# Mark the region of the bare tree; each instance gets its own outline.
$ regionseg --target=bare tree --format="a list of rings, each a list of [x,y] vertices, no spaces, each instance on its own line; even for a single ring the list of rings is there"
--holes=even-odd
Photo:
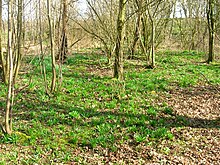
[[[14,81],[14,83],[18,75],[18,73],[20,66],[22,57],[21,50],[22,29],[22,25],[23,19],[22,21],[23,15],[23,0],[18,0],[18,8],[17,12],[18,10],[17,19],[17,38],[16,36],[17,40],[17,50],[15,60],[16,64],[15,62],[15,68]]]
[[[40,51],[41,63],[40,61],[42,75],[43,75],[44,84],[45,88],[45,91],[48,95],[48,89],[47,78],[45,66],[45,62],[44,59],[45,57],[43,49],[43,39],[42,34],[43,36],[42,21],[42,14],[41,10],[42,6],[41,0],[39,0],[38,3],[38,14],[39,30],[39,37]]]
[[[56,67],[55,69],[56,65],[55,57],[54,48],[54,44],[53,29],[51,19],[51,1],[49,0],[47,0],[47,15],[48,19],[49,31],[50,47],[50,50],[52,62],[52,73],[51,88],[51,92],[54,92],[56,87]]]
[[[207,17],[208,22],[209,38],[209,50],[207,63],[213,62],[214,60],[214,44],[215,28],[215,17],[214,19],[215,12],[214,14],[215,10],[214,12],[215,8],[214,10],[215,6],[215,0],[208,0],[208,4]]]
[[[123,70],[124,61],[123,52],[124,34],[125,29],[125,24],[126,6],[126,0],[119,0],[119,7],[117,25],[117,31],[116,44],[115,55],[114,72],[114,77],[121,81],[124,79],[123,74],[124,71]]]
[[[2,8],[3,8],[2,4],[2,0],[0,0],[0,64],[2,67],[2,77],[3,81],[7,84],[7,75],[8,75],[6,71],[7,71],[6,68],[6,63],[4,55],[2,49],[2,37],[3,39],[2,34]]]
[[[12,43],[12,8],[13,2],[12,0],[8,0],[8,45],[7,47],[8,51],[8,55],[7,55],[9,59],[9,71],[8,88],[6,104],[5,119],[5,127],[4,129],[5,133],[10,134],[12,133],[12,113],[14,89],[14,84],[13,79],[14,73],[13,60]]]
[[[68,4],[67,0],[62,0],[63,11],[62,12],[62,27],[61,42],[59,57],[58,60],[59,58],[59,62],[63,63],[63,61],[67,58],[66,55],[67,57],[68,42],[67,37],[68,39],[67,34],[67,24],[68,20],[67,13],[67,8]]]
[[[131,55],[127,58],[132,59],[133,59],[136,49],[138,41],[140,37],[141,23],[141,21],[143,13],[142,9],[143,5],[143,0],[135,0],[135,4],[137,5],[137,17],[135,27],[134,37],[131,50]]]
[[[90,35],[91,35],[94,40],[98,42],[96,43],[101,43],[101,48],[108,58],[108,63],[111,64],[111,60],[114,52],[115,50],[116,27],[117,15],[118,9],[116,6],[117,1],[115,0],[86,0],[88,5],[88,10],[86,14],[86,17],[82,16],[80,20],[76,22],[80,27]]]
[[[148,1],[147,10],[149,20],[150,24],[150,29],[148,34],[150,34],[149,40],[148,45],[149,43],[149,48],[148,48],[150,51],[148,60],[149,64],[150,67],[153,68],[155,67],[155,50],[156,46],[160,44],[161,41],[160,38],[162,31],[166,31],[167,26],[171,12],[170,8],[172,7],[172,4],[167,1]],[[162,40],[165,38],[164,36]]]

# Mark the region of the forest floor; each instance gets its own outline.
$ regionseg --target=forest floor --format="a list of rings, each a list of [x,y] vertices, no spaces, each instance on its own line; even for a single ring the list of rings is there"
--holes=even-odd
[[[147,69],[145,63],[141,60],[125,60],[125,82],[120,82],[112,77],[112,69],[105,64],[107,60],[103,55],[92,53],[76,53],[68,58],[67,62],[63,66],[63,80],[62,87],[52,95],[46,95],[38,57],[26,57],[16,88],[15,104],[13,112],[14,132],[11,136],[0,133],[0,164],[127,164],[211,164],[216,165],[220,164],[220,63],[216,62],[208,65],[202,62],[205,54],[185,51],[181,52],[164,51],[157,53],[157,67],[153,69]],[[4,112],[6,91],[6,86],[0,83],[0,110]],[[50,57],[45,58],[48,86],[50,81],[51,73]]]

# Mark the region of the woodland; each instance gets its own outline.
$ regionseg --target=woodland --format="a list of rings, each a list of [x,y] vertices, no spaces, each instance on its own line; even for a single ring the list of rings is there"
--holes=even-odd
[[[220,165],[220,14],[220,0],[0,0],[0,138],[0,164],[31,164],[35,165],[42,164],[114,164],[118,165],[175,164]]]

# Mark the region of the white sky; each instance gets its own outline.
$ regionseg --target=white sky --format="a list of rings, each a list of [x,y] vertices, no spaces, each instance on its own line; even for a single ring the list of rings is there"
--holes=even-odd
[[[33,9],[32,11],[33,7],[31,1],[32,0],[25,0],[26,7],[25,11],[26,9],[26,17],[32,17],[33,15]],[[86,0],[78,0],[77,2],[77,6],[80,11],[81,14],[84,14],[85,13],[87,8],[87,4]],[[3,0],[3,19],[5,18],[6,20],[7,16],[7,5],[6,0]]]
[[[85,13],[87,8],[87,4],[86,0],[78,0],[77,5],[78,9],[79,9],[81,14],[84,14]],[[176,9],[175,17],[180,18],[182,17],[181,12],[183,12],[183,11],[179,5],[177,2]],[[171,14],[171,18],[173,15],[174,14]]]
[[[87,7],[87,3],[86,0],[79,0],[77,5],[78,7],[81,12],[85,12]]]
[[[77,6],[80,11],[79,11],[83,16],[85,13],[87,8],[87,4],[86,0],[78,0],[77,2]],[[176,10],[175,17],[180,18],[181,16],[181,12],[183,12],[180,6],[179,5],[178,3],[176,6]],[[7,18],[7,3],[6,5],[5,0],[3,0],[3,19],[6,18]],[[31,17],[32,13],[31,15],[32,11],[30,10],[28,12],[27,10],[26,16],[27,17]],[[32,9],[31,3],[28,3],[28,6],[27,4],[26,9],[30,8],[31,9]],[[25,0],[26,3],[28,2],[32,2],[29,0]],[[172,18],[172,13],[171,16]]]

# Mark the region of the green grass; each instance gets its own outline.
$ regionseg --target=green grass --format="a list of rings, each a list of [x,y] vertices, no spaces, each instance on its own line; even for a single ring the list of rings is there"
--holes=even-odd
[[[27,84],[31,73],[32,75],[32,82],[29,87],[16,95],[13,113],[14,123],[14,134],[10,136],[1,134],[0,137],[0,143],[13,149],[4,155],[0,155],[2,164],[10,160],[11,164],[20,158],[19,146],[27,147],[29,151],[24,151],[30,157],[22,157],[23,164],[31,164],[33,163],[46,164],[56,159],[57,162],[68,162],[72,160],[81,160],[82,158],[73,157],[71,153],[76,148],[81,148],[85,147],[94,148],[98,147],[109,148],[113,151],[117,151],[116,144],[128,144],[135,145],[141,143],[149,144],[163,140],[172,140],[173,136],[170,130],[173,127],[181,127],[187,124],[187,119],[182,116],[178,116],[173,120],[173,112],[172,108],[167,106],[165,102],[159,106],[154,104],[154,100],[156,100],[161,93],[165,93],[171,89],[177,87],[185,88],[191,86],[195,86],[210,83],[216,85],[220,85],[220,74],[219,63],[207,65],[202,63],[197,63],[202,59],[203,53],[189,52],[161,52],[157,54],[157,67],[152,70],[138,67],[130,64],[130,60],[125,62],[125,83],[118,82],[110,76],[105,76],[93,75],[87,71],[87,66],[96,66],[100,68],[104,65],[107,60],[104,56],[85,54],[81,55],[79,54],[69,57],[66,64],[63,67],[63,86],[62,90],[49,97],[45,95],[42,76],[40,76],[39,58],[26,59],[26,63],[30,64],[32,69],[29,74],[21,75],[20,80]],[[1,89],[0,96],[0,107],[4,107],[6,88],[3,84],[0,84]],[[45,60],[48,81],[50,81],[51,71],[50,60],[48,56]],[[165,148],[163,152],[169,153],[169,148]]]

